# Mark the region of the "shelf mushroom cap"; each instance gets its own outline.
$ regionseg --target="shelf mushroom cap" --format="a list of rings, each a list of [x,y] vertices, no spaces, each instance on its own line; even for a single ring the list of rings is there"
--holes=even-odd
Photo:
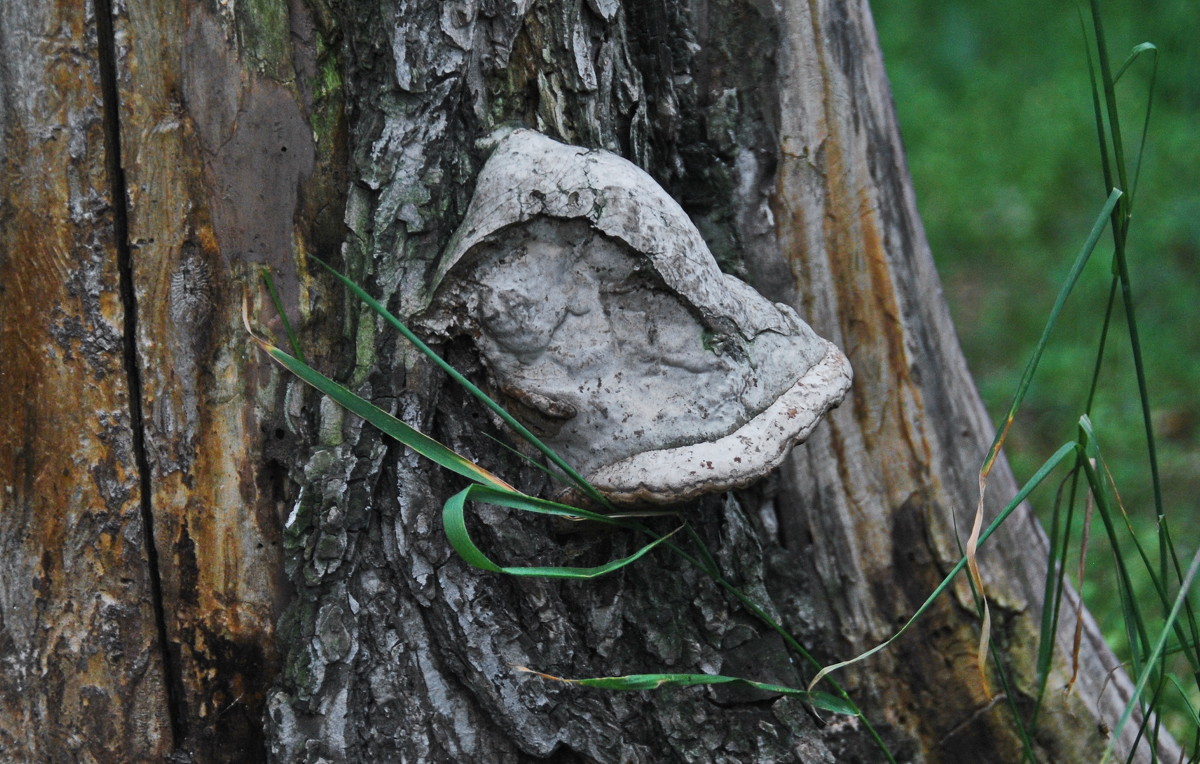
[[[562,144],[523,128],[502,139],[480,173],[470,207],[435,271],[432,301],[421,323],[436,334],[473,337],[509,409],[614,502],[668,504],[746,485],[779,465],[793,445],[806,439],[822,416],[844,398],[853,376],[847,359],[833,344],[818,337],[790,306],[772,303],[738,278],[721,272],[701,236],[682,208],[646,172],[612,153]]]

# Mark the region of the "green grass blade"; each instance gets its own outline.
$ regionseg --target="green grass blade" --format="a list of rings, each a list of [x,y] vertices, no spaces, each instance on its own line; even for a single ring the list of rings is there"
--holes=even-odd
[[[1183,652],[1191,667],[1193,678],[1200,688],[1200,653],[1198,649],[1200,645],[1200,623],[1189,596],[1185,601],[1185,624],[1191,634],[1191,639],[1180,636],[1180,648]],[[1178,580],[1182,583],[1183,575],[1175,545],[1171,537],[1169,524],[1166,517],[1161,517],[1158,526],[1159,532],[1169,552],[1172,565]]]
[[[716,560],[697,533],[688,525],[690,536],[699,549],[703,562],[674,544],[668,543],[669,548],[680,557],[704,573],[745,607],[754,617],[777,633],[788,647],[815,668],[820,669],[822,664],[786,629],[773,618],[761,607],[743,592],[724,578],[720,572]],[[850,696],[838,683],[828,676],[826,680],[842,700],[858,714],[862,725],[890,764],[896,764],[896,760],[880,734],[871,723],[868,717],[860,712]]]
[[[1162,517],[1165,513],[1149,395],[1147,378],[1135,313],[1131,282],[1125,250],[1123,242],[1116,247],[1115,259],[1121,287],[1121,294],[1129,332],[1130,346],[1139,393],[1139,401],[1147,443],[1147,450],[1156,514]]]
[[[1135,315],[1126,251],[1126,244],[1132,199],[1126,198],[1113,213],[1114,272],[1120,276],[1122,298],[1129,330],[1131,348],[1139,390],[1156,512],[1160,516],[1164,514],[1161,485],[1145,370]],[[1111,143],[1119,188],[1130,188],[1127,178],[1127,164],[1125,160],[1115,93],[1115,78],[1111,70],[1100,12],[1099,0],[1091,0],[1093,26],[1100,77],[1100,84],[1104,94],[1107,134],[1101,128],[1101,143],[1105,146]],[[1113,183],[1106,163],[1106,185],[1112,191]],[[1137,47],[1134,55],[1140,55]]]
[[[1089,417],[1080,417],[1079,426],[1087,458],[1081,462],[1098,513],[1103,521],[1112,555],[1123,625],[1130,648],[1130,655],[1134,676],[1159,677],[1161,670],[1154,652],[1140,601],[1136,593],[1113,520],[1114,512],[1109,494],[1107,481],[1098,468],[1103,462]],[[1146,721],[1151,717],[1151,710],[1146,707],[1139,694],[1134,699],[1142,712],[1137,737],[1142,735]],[[1152,754],[1157,744],[1156,739],[1150,742]]]
[[[1014,691],[1008,676],[1008,671],[1005,666],[998,648],[992,642],[990,649],[994,670],[1001,683],[1001,691],[1022,742],[1024,754],[1024,761],[1037,763],[1037,761],[1031,736],[1032,727],[1025,724],[1017,704],[1017,695]]]
[[[1112,734],[1102,762],[1108,760],[1112,754],[1114,744],[1132,713],[1146,684],[1154,673],[1154,668],[1161,656],[1175,621],[1178,617],[1200,565],[1200,549],[1193,557],[1172,608],[1163,624],[1161,632],[1146,662],[1146,668],[1140,672],[1133,694],[1126,706],[1119,721]]]
[[[1139,660],[1147,654],[1149,649],[1149,638],[1124,557],[1120,540],[1113,521],[1114,512],[1109,495],[1107,482],[1096,467],[1103,462],[1090,419],[1085,415],[1079,419],[1079,428],[1083,438],[1083,446],[1086,457],[1081,464],[1099,514],[1104,525],[1114,559],[1114,565],[1133,657],[1135,669],[1139,669]]]
[[[1096,394],[1099,388],[1099,382],[1113,313],[1115,306],[1115,301],[1119,284],[1119,278],[1114,274],[1110,283],[1109,294],[1106,303],[1106,307],[1101,329],[1093,371],[1083,413],[1090,416],[1092,412]]]
[[[1040,338],[1026,366],[1006,415],[993,440],[981,470],[981,476],[986,477],[997,457],[1017,412],[1025,397],[1049,340],[1050,335],[1066,302],[1096,246],[1111,215],[1122,194],[1120,190],[1114,189],[1110,194],[1073,264],[1052,308]]]
[[[1105,113],[1101,104],[1100,89],[1091,47],[1087,42],[1087,27],[1080,10],[1080,23],[1085,41],[1085,51],[1088,68],[1094,120],[1096,126],[1102,173],[1106,190],[1118,187],[1113,178],[1112,163],[1109,151],[1108,133],[1106,126]]]
[[[311,258],[336,277],[339,281],[377,314],[392,326],[455,381],[491,410],[523,438],[541,452],[550,461],[572,480],[584,495],[601,505],[612,508],[610,502],[581,475],[491,398],[445,361],[384,306],[351,280],[318,258]]]
[[[265,283],[276,312],[280,318],[290,346],[295,357],[302,362],[306,362],[300,345],[299,339],[291,324],[281,298],[275,286],[268,267],[262,266],[260,273],[262,279]]]
[[[900,629],[885,641],[851,659],[826,666],[821,669],[809,685],[810,690],[829,673],[859,662],[884,649],[906,632],[912,625],[952,583],[954,579],[968,565],[968,559],[965,555],[955,565],[925,601],[903,625]],[[1061,446],[1037,471],[979,537],[980,547],[1011,514],[1049,474],[1078,449],[1078,443],[1070,442]]]
[[[1117,172],[1117,182],[1119,187],[1125,189],[1130,188],[1127,178],[1127,171],[1115,92],[1115,81],[1112,71],[1101,17],[1099,0],[1091,0],[1093,28],[1102,89],[1107,116],[1108,133],[1112,148],[1114,166]],[[1125,222],[1128,218],[1127,210],[1121,209],[1121,222],[1115,227],[1121,231],[1124,239]],[[1129,206],[1127,199],[1123,207]]]
[[[662,673],[576,679],[563,678],[523,668],[523,670],[551,680],[563,682],[579,686],[618,691],[641,691],[656,690],[665,687],[684,687],[735,684],[768,692],[799,697],[816,707],[829,712],[853,716],[860,716],[858,709],[839,698],[828,693],[808,691],[775,684],[759,682],[742,678],[723,675]]]
[[[734,596],[758,618],[782,636],[787,644],[815,666],[820,665],[792,636],[745,595],[722,578],[717,570],[692,557],[663,537],[636,523],[619,520],[613,516],[597,515],[564,505],[556,505],[556,511],[546,512],[578,518],[583,517],[635,529],[654,537],[655,541],[632,556],[594,569],[545,568],[503,568],[486,557],[470,539],[466,532],[464,516],[466,497],[459,495],[457,503],[449,505],[447,531],[460,554],[472,564],[484,569],[523,575],[562,577],[590,577],[614,570],[637,559],[658,543],[664,543],[679,555],[705,573]],[[558,456],[490,398],[448,364],[379,303],[352,281],[314,256],[318,263],[335,275],[342,284],[410,341],[422,352],[542,453],[577,485],[583,494],[605,507],[613,508],[606,498]],[[493,497],[493,503],[530,500],[539,505],[536,509],[547,509],[547,504],[502,487],[500,493]],[[896,761],[879,734],[865,717],[861,717],[863,725],[889,762]],[[830,680],[842,695],[841,703],[859,713],[847,693]],[[709,554],[708,563],[715,566]],[[553,477],[560,477],[547,470]]]
[[[470,564],[481,569],[521,576],[567,578],[590,578],[616,570],[635,561],[661,543],[707,575],[737,598],[754,616],[781,635],[788,645],[814,666],[821,666],[789,633],[748,597],[721,577],[711,554],[688,524],[683,525],[701,548],[707,564],[693,557],[669,540],[672,534],[661,536],[640,523],[503,490],[494,490],[475,484],[454,497],[443,507],[443,522],[454,549]],[[635,530],[651,536],[654,540],[633,555],[594,568],[502,567],[486,557],[469,536],[465,523],[465,506],[468,501],[480,501],[541,514],[577,519],[584,519]],[[841,697],[814,692],[806,698],[814,705],[838,713],[848,713],[860,716],[862,724],[889,762],[896,761],[882,738],[841,687],[829,680]]]
[[[967,544],[966,560],[973,588],[979,590],[983,625],[978,656],[981,679],[986,684],[984,669],[990,635],[990,612],[983,591],[983,583],[976,561],[976,552],[983,520],[984,499],[988,478],[1018,411],[1031,384],[1052,332],[1067,301],[1082,273],[1122,195],[1119,190],[1114,189],[1110,194],[1083,246],[1076,257],[1055,301],[1038,342],[1026,366],[1006,415],[997,431],[979,472],[979,500]]]
[[[1152,58],[1152,63],[1150,81],[1148,86],[1146,107],[1139,144],[1138,155],[1134,170],[1132,186],[1130,188],[1130,205],[1131,209],[1135,200],[1142,163],[1145,153],[1145,147],[1153,104],[1153,99],[1157,77],[1158,63],[1158,48],[1150,42],[1143,42],[1133,48],[1126,60],[1115,75],[1116,81],[1145,53],[1149,53]]]
[[[1184,597],[1183,604],[1185,618],[1175,620],[1174,630],[1179,641],[1178,645],[1165,651],[1166,654],[1181,652],[1190,665],[1193,678],[1200,682],[1200,660],[1195,649],[1198,642],[1196,617],[1190,597]],[[1155,575],[1153,564],[1137,536],[1127,512],[1118,504],[1126,530],[1143,564],[1146,576],[1158,597],[1163,609],[1164,619],[1173,605],[1166,589],[1167,582]],[[1185,575],[1179,566],[1178,557],[1167,527],[1166,518],[1161,518],[1159,525],[1160,539],[1170,554],[1172,565],[1181,583]],[[1193,638],[1187,637],[1189,629]],[[1102,468],[1104,463],[1100,461]]]
[[[1133,48],[1122,65],[1114,75],[1114,82],[1119,82],[1121,78],[1134,62],[1139,58],[1142,53],[1151,52],[1157,62],[1157,48],[1153,43],[1147,42],[1143,42]]]
[[[1154,565],[1141,542],[1129,518],[1129,514],[1119,502],[1116,509],[1121,512],[1121,518],[1129,538],[1133,542],[1133,546],[1146,570],[1146,576],[1163,607],[1164,616],[1171,607],[1171,600],[1165,587],[1166,582],[1154,572]],[[1108,468],[1101,460],[1098,467],[1103,468],[1103,474],[1108,474]],[[1097,469],[1097,475],[1102,474],[1102,470]],[[1182,630],[1179,639],[1184,639]],[[1183,574],[1180,570],[1180,577],[1182,580]]]
[[[343,407],[362,418],[386,434],[443,467],[478,483],[493,486],[500,489],[513,490],[507,483],[463,456],[384,411],[271,344],[255,338],[270,356],[306,383],[318,390]]]
[[[516,576],[550,578],[589,579],[616,571],[638,560],[672,535],[662,536],[643,546],[631,555],[594,567],[519,566],[501,566],[486,556],[471,539],[466,526],[465,511],[468,502],[477,501],[538,514],[579,519],[586,519],[626,528],[630,527],[627,523],[604,515],[533,497],[511,490],[500,490],[476,483],[453,496],[443,505],[443,526],[452,547],[467,563],[479,569]]]
[[[1070,529],[1073,517],[1075,484],[1079,473],[1076,467],[1061,482],[1056,492],[1052,516],[1044,591],[1042,618],[1039,634],[1039,646],[1036,666],[1037,688],[1035,706],[1028,723],[1029,729],[1035,729],[1050,676],[1050,668],[1053,658],[1065,586],[1066,562],[1070,544]],[[1063,494],[1069,483],[1071,491],[1064,520],[1063,516]]]
[[[709,549],[691,523],[689,521],[686,525],[686,532],[700,553],[700,561],[704,564],[699,568],[711,577],[715,577],[720,576],[720,572],[719,565]]]
[[[1174,675],[1169,675],[1169,678],[1176,688],[1180,696],[1190,722],[1195,731],[1200,735],[1200,718],[1195,707],[1191,702],[1187,691]]]
[[[564,485],[570,485],[571,481],[559,472],[556,471],[545,464],[523,453],[516,448],[490,433],[484,432],[482,434],[502,448],[508,451],[531,467],[541,472],[555,482]]]

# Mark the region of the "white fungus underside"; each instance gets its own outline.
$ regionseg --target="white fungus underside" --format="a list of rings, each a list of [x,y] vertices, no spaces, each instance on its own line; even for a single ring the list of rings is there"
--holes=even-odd
[[[766,409],[732,433],[715,440],[678,447],[644,452],[599,469],[586,477],[613,502],[624,504],[646,503],[667,504],[690,500],[704,494],[741,487],[764,475],[780,464],[794,445],[806,439],[826,412],[840,403],[851,383],[850,366],[841,351],[829,341],[821,340],[825,347],[825,356],[804,374],[799,381]]]

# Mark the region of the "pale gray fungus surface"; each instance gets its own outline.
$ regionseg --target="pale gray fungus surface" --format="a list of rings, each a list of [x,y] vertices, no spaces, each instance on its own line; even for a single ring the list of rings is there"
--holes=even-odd
[[[431,305],[419,321],[427,331],[446,337],[465,335],[474,339],[508,408],[615,502],[668,504],[744,485],[776,468],[793,445],[805,439],[825,412],[842,401],[851,382],[851,369],[841,351],[815,334],[788,305],[773,304],[745,283],[721,271],[686,213],[652,178],[630,162],[608,152],[564,145],[530,130],[517,130],[500,142],[482,170],[468,212],[439,265]]]

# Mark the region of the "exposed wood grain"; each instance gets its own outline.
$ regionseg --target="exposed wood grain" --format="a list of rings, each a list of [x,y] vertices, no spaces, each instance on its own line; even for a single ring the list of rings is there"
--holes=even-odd
[[[302,88],[311,91],[312,71],[297,72],[292,60],[315,57],[304,4],[280,2],[223,7],[201,2],[131,3],[117,19],[122,146],[129,189],[129,234],[139,316],[138,349],[155,522],[174,680],[180,697],[181,748],[202,760],[259,760],[263,755],[262,712],[266,686],[279,668],[274,633],[282,587],[281,528],[287,509],[280,466],[269,463],[273,450],[285,445],[290,435],[265,415],[278,410],[283,391],[274,370],[263,364],[248,341],[240,318],[243,293],[251,296],[253,314],[271,315],[259,279],[259,268],[270,267],[290,307],[297,305],[297,250],[310,242],[311,221],[300,219],[300,196],[314,169],[313,133]]]
[[[795,515],[789,522],[824,541],[817,551],[826,576],[850,583],[830,604],[845,638],[845,654],[853,655],[884,639],[921,603],[960,554],[978,499],[977,472],[993,433],[963,359],[916,210],[882,62],[866,3],[844,4],[816,0],[783,15],[780,166],[773,198],[782,250],[794,273],[795,300],[809,308],[815,328],[828,331],[845,347],[857,374],[851,401],[834,414],[823,436],[798,449],[788,477]],[[976,662],[978,628],[970,595],[961,581],[956,604],[948,600],[917,625],[917,632],[872,665],[883,681],[872,681],[889,721],[915,731],[930,761],[961,761],[987,751],[986,760],[1020,760],[1023,748],[1009,713],[966,668]],[[1025,507],[1012,516],[981,555],[996,621],[993,639],[1003,645],[1019,706],[1030,705],[1047,541]],[[1089,675],[1070,696],[1048,691],[1042,711],[1044,730],[1078,730],[1075,734],[1037,736],[1049,761],[1098,761],[1107,742],[1091,719],[1116,720],[1132,689],[1125,675],[1108,673],[1118,663],[1091,622],[1081,656]],[[1003,462],[989,480],[989,520],[1017,490],[1013,476]],[[1070,654],[1071,618],[1058,635],[1060,655]],[[1057,662],[1050,687],[1067,685],[1063,662]],[[1134,732],[1127,729],[1125,746],[1133,745]]]
[[[120,296],[111,178],[107,172],[96,29],[89,3],[5,3],[0,10],[0,119],[3,132],[3,187],[0,204],[0,524],[0,758],[9,761],[120,761],[162,759],[172,745],[140,501],[141,497],[122,344],[125,314]]]
[[[314,183],[313,113],[323,118],[323,178],[338,164],[337,114],[317,77],[316,32],[303,3],[270,3],[216,12],[206,3],[122,4],[113,24],[116,118],[128,197],[114,200],[105,162],[95,14],[69,8],[6,9],[4,77],[5,172],[3,249],[4,451],[3,543],[12,550],[5,582],[5,713],[0,741],[15,758],[154,759],[174,748],[203,760],[261,760],[263,691],[278,667],[273,634],[282,589],[280,546],[290,432],[263,412],[279,410],[284,389],[247,346],[239,312],[246,291],[256,312],[265,312],[257,268],[271,266],[290,306],[298,304],[297,252],[319,241],[339,192]],[[121,347],[127,312],[118,294],[116,252],[123,246],[129,253],[138,333],[129,349],[140,379],[130,384]],[[139,384],[148,492],[139,485],[129,386]],[[168,643],[165,665],[155,627],[151,577],[161,575],[163,623]],[[152,514],[159,566],[147,559],[139,506]],[[44,717],[59,704],[69,711],[50,722]],[[173,715],[179,738],[172,741],[167,719]],[[116,221],[128,211],[127,233]],[[86,719],[75,706],[91,704]]]

